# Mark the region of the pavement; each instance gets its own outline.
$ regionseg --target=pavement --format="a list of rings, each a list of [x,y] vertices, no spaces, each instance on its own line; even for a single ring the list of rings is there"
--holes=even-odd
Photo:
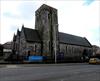
[[[6,68],[13,67],[37,67],[42,66],[40,67],[49,66],[47,67],[52,66],[62,66],[69,65],[67,66],[76,65],[80,65],[80,64],[84,65],[88,65],[88,63],[56,63],[52,64],[0,64],[0,68],[4,68],[8,67]]]
[[[87,63],[67,63],[65,64],[27,64],[11,65],[5,65],[4,67],[0,68],[0,81],[100,81],[100,65],[91,65]]]

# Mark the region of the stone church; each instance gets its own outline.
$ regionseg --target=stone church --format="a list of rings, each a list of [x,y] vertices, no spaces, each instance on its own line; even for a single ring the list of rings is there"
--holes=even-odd
[[[88,40],[84,37],[81,37],[65,33],[59,32],[58,27],[58,20],[57,9],[51,7],[47,5],[43,4],[37,11],[36,9],[35,16],[35,29],[31,29],[26,27],[25,28],[23,24],[22,27],[21,31],[17,30],[17,34],[13,36],[13,47],[12,49],[15,53],[16,54],[20,56],[29,56],[33,55],[46,56],[48,61],[54,61],[55,55],[56,55],[57,60],[63,61],[66,62],[71,60],[73,61],[78,60],[82,60],[84,57],[85,59],[84,55],[88,57],[91,52],[92,48],[92,46]]]

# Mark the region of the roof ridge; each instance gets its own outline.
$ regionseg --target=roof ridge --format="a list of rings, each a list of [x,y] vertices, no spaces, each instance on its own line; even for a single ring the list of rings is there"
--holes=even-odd
[[[73,36],[84,38],[84,37],[79,36],[67,33],[62,32],[58,32],[61,33]]]
[[[41,40],[39,35],[38,34],[38,30],[29,28],[24,27],[23,30],[25,37],[26,41],[29,42],[40,42]]]
[[[29,29],[36,30],[31,28],[26,27],[23,28],[25,29]]]
[[[59,38],[60,42],[64,43],[77,45],[84,46],[91,47],[91,43],[89,41],[88,42],[86,38],[82,37],[69,34],[65,33],[59,32]]]

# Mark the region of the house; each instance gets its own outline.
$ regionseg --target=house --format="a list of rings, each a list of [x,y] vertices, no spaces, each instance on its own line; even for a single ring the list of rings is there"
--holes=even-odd
[[[59,32],[58,27],[58,22],[57,9],[54,8],[44,4],[35,12],[35,29],[31,29],[26,27],[25,28],[23,24],[22,27],[21,31],[17,30],[17,34],[13,36],[13,49],[14,53],[19,55],[23,57],[23,58],[29,56],[34,55],[45,56],[47,57],[47,61],[54,62],[55,56],[57,60],[57,61],[62,62],[76,61],[80,61],[85,59],[89,59],[90,54],[91,56],[92,50],[92,46],[88,40],[84,37],[81,37],[65,33]]]
[[[4,60],[8,60],[12,52],[12,41],[10,41],[3,44],[3,58]]]
[[[3,46],[4,45],[0,44],[0,61],[3,55]]]
[[[93,52],[92,57],[95,57],[100,58],[100,47],[95,45],[93,45],[92,49],[93,47]]]

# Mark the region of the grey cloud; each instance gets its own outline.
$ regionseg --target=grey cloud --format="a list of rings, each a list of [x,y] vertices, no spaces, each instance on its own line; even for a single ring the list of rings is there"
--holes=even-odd
[[[17,19],[28,20],[34,19],[33,18],[35,14],[35,10],[36,10],[38,6],[39,5],[33,2],[28,1],[30,2],[24,2],[24,1],[21,3],[20,4],[17,9],[17,10],[20,14],[19,15],[15,14],[14,14],[11,12],[5,12],[2,14],[6,17]]]

